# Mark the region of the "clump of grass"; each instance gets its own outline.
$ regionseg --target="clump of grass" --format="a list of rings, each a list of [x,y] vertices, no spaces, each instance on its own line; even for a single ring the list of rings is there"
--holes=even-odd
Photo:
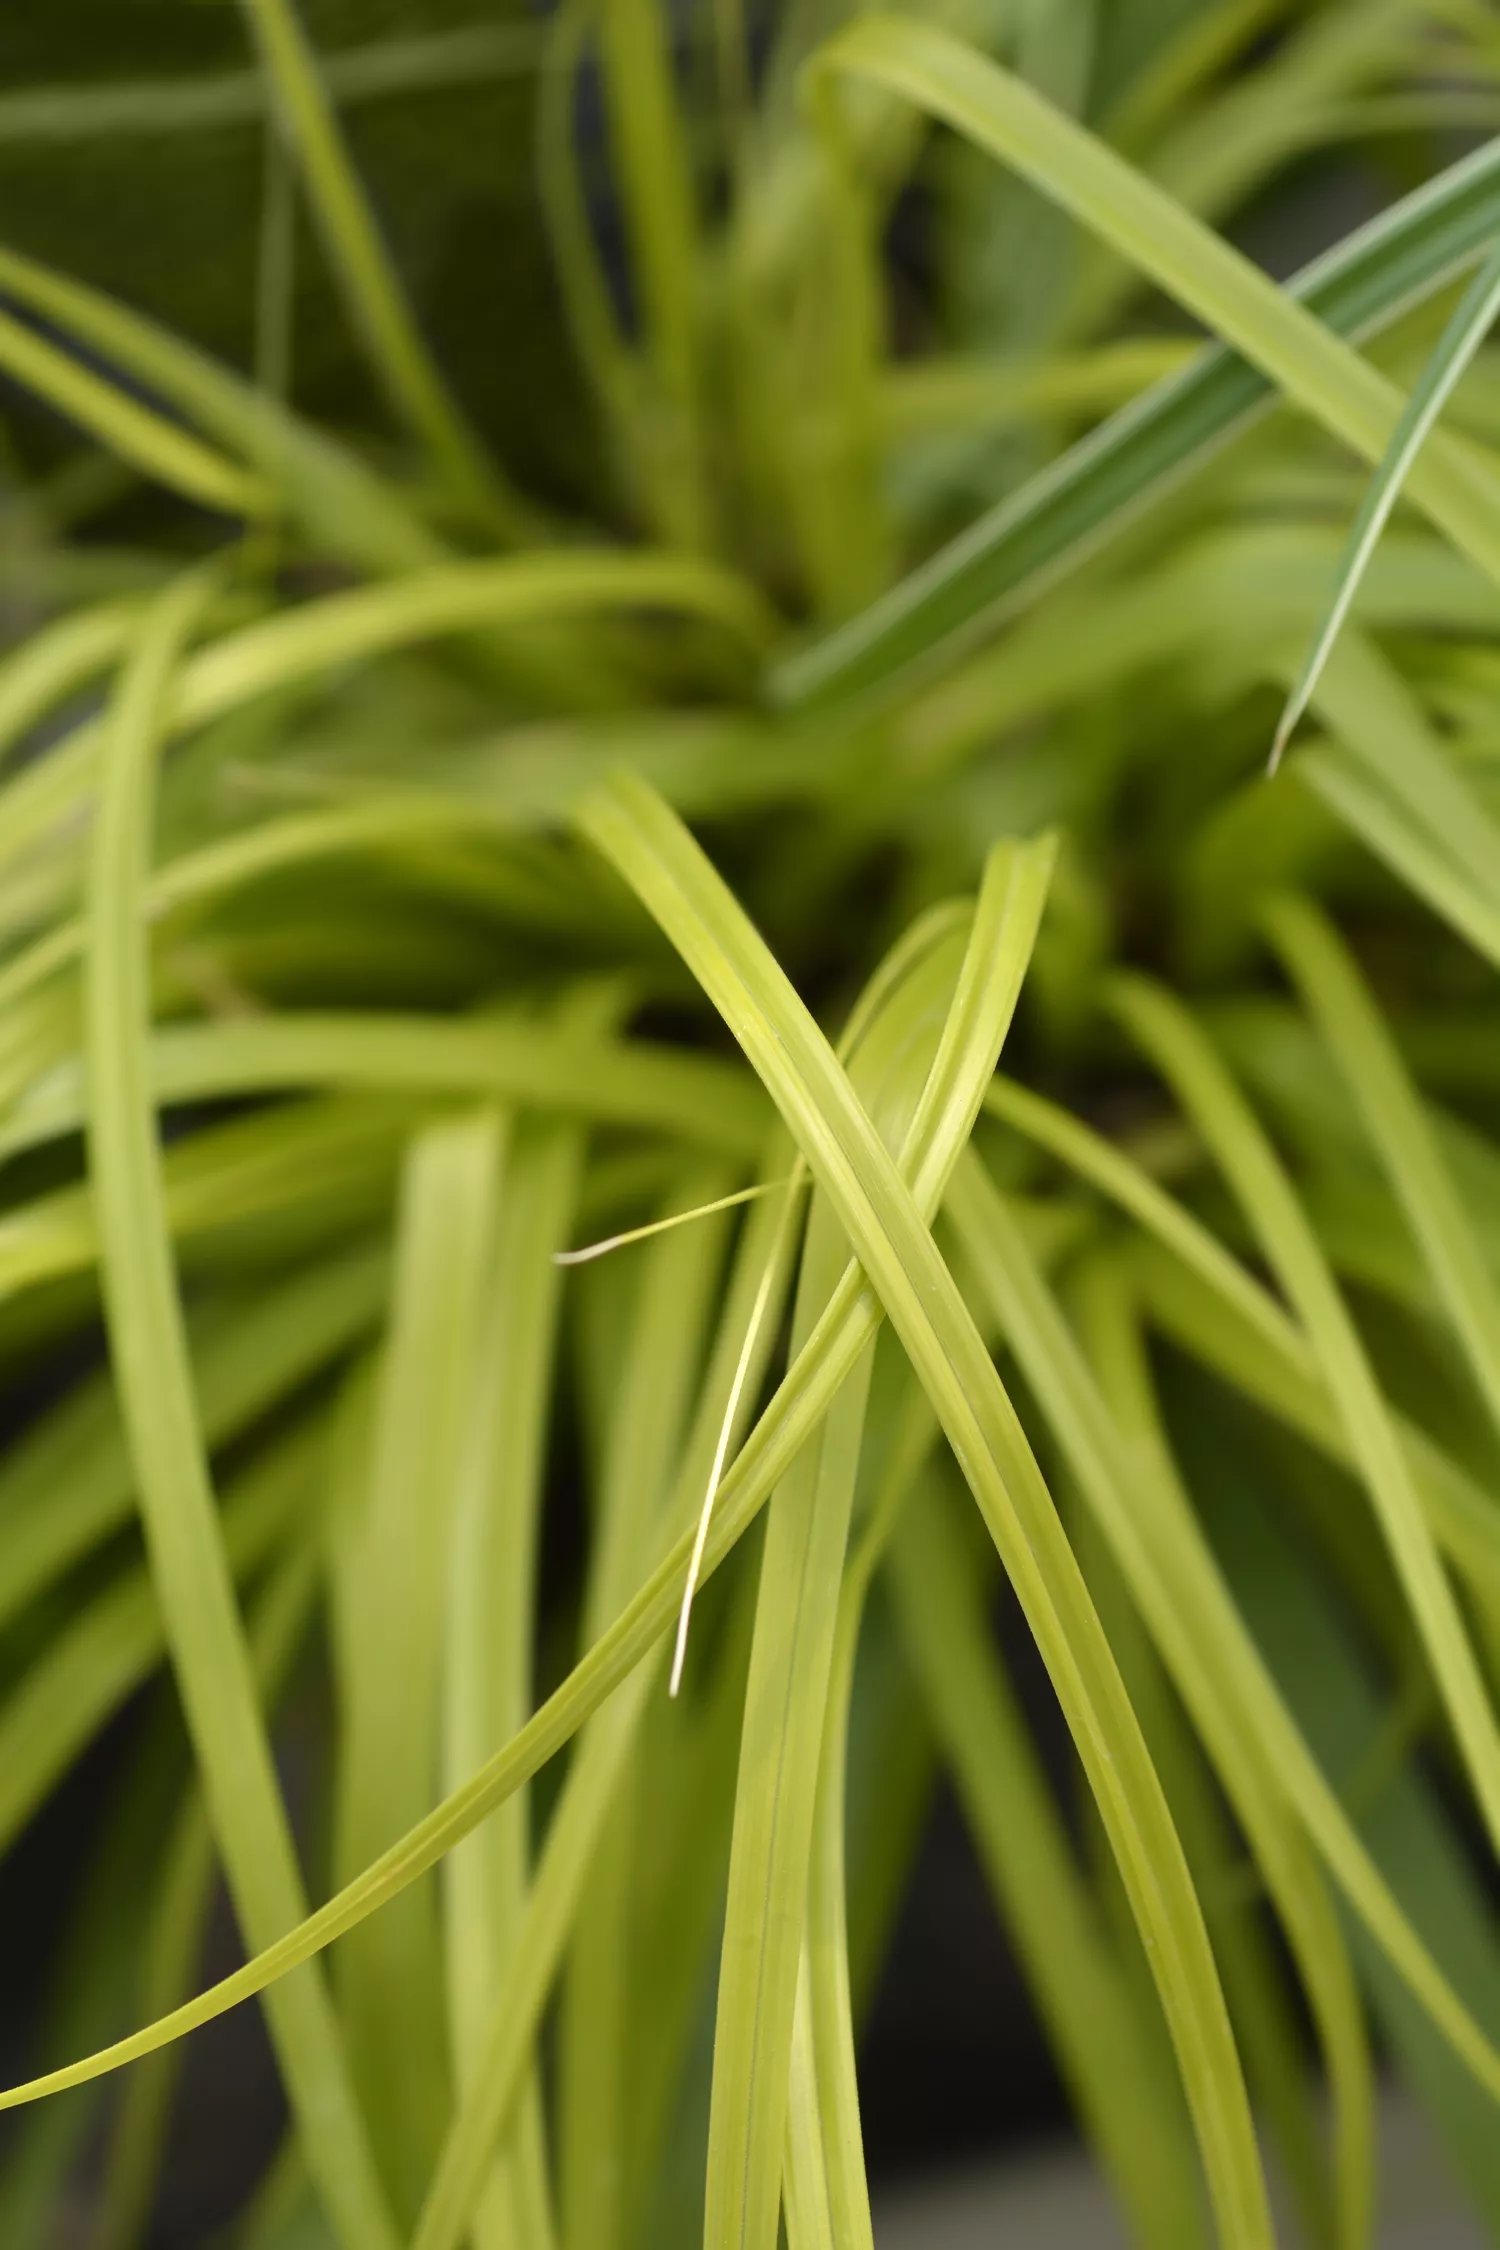
[[[1141,2250],[1270,2244],[1269,2162],[1303,2242],[1359,2250],[1375,2219],[1374,2041],[1431,2118],[1482,2221],[1499,2225],[1500,1950],[1487,1898],[1500,1830],[1500,1215],[1497,363],[1500,141],[1452,152],[1500,103],[1500,48],[1484,11],[1270,0],[878,15],[562,3],[543,30],[461,24],[322,54],[290,0],[247,0],[251,51],[213,75],[8,94],[0,139],[20,148],[235,128],[261,148],[253,374],[21,246],[0,248],[0,362],[18,405],[13,514],[38,615],[0,664],[0,1342],[8,1382],[52,1387],[0,1460],[0,1838],[12,1842],[111,1719],[160,1672],[176,1690],[140,1704],[41,2075],[15,2088],[7,2239],[45,2241],[93,2117],[106,2127],[87,2238],[116,2250],[146,2239],[185,2034],[259,1995],[290,2111],[285,2148],[234,2224],[244,2250],[599,2250],[869,2246],[856,2038],[939,1766],[948,1772],[1077,2109]],[[452,381],[351,154],[358,102],[434,98],[483,73],[522,74],[537,133],[535,201],[580,398],[571,476]],[[1298,161],[1348,168],[1351,144],[1431,176],[1279,285],[1219,232]],[[1048,1669],[1091,1809],[1081,1847],[1040,1766],[988,1618],[1003,1573]],[[272,1750],[292,1680],[324,1715],[316,1813],[295,1833]],[[307,399],[333,305],[365,359],[369,411],[342,424]],[[248,1962],[199,1992],[203,1926],[221,1872]],[[578,1552],[544,1569],[552,1523],[582,1495]]]

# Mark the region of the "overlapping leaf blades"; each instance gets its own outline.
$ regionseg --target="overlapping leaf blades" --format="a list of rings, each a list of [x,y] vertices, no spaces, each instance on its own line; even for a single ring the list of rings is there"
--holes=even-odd
[[[117,2116],[99,2226],[111,2250],[140,2239],[163,2135],[171,2070],[160,2050],[256,1991],[268,2006],[295,2133],[245,2226],[248,2250],[274,2250],[295,2218],[355,2250],[869,2250],[855,1963],[912,1843],[913,1795],[860,1795],[860,1732],[926,1706],[1001,1912],[1142,2250],[1269,2243],[1257,2122],[1287,2159],[1308,2240],[1359,2250],[1372,2205],[1368,1997],[1485,2210],[1500,1972],[1459,1837],[1406,1770],[1418,1739],[1500,1831],[1500,1165],[1487,964],[1500,960],[1496,372],[1481,348],[1490,284],[1471,288],[1434,356],[1410,314],[1490,246],[1500,220],[1496,147],[1481,148],[1278,290],[1206,228],[1318,134],[1460,114],[1428,85],[1420,10],[1353,0],[1299,28],[1292,9],[1210,10],[1167,38],[1161,11],[1081,7],[1060,60],[1034,26],[995,60],[964,39],[994,34],[961,6],[825,29],[793,10],[754,103],[732,11],[717,11],[719,96],[691,112],[672,20],[645,1],[565,16],[545,77],[547,196],[571,308],[605,421],[609,540],[518,498],[445,377],[331,98],[367,83],[358,55],[323,65],[288,0],[249,9],[287,149],[269,159],[258,390],[148,320],[18,251],[0,250],[0,362],[124,468],[86,458],[27,497],[34,580],[57,614],[0,671],[0,1366],[84,1334],[102,1292],[114,1368],[78,1383],[0,1465],[0,1627],[16,1657],[0,1707],[0,1831],[8,1838],[163,1655],[176,1666],[199,1770],[162,1845],[129,1876],[153,1895],[134,2013],[146,2029],[4,2097],[9,2104],[146,2058]],[[314,427],[286,405],[290,170],[412,461]],[[1074,1855],[1031,1757],[985,1624],[991,1577],[956,1463],[1048,1663],[1118,1875]],[[309,1915],[266,1747],[272,1703],[320,1613],[332,1621],[333,1885]],[[1093,243],[975,308],[963,211],[1021,207],[972,157],[929,152],[915,104],[1072,211]],[[891,363],[883,225],[915,172],[967,275],[954,361]],[[1326,434],[1375,459],[1394,429],[1311,709],[1325,735],[1269,794],[1264,689],[1317,628],[1358,487],[1271,387]],[[1220,341],[1066,450],[1057,431],[1179,365],[1178,341],[1121,334],[1122,254]],[[631,287],[614,296],[578,143],[577,72],[595,32]],[[248,1941],[243,1972],[176,2006],[194,1982],[215,1844]],[[1268,1494],[1288,1511],[1293,1558],[1279,1564],[1317,1628],[1291,1653],[1268,1622],[1267,1561],[1287,1534],[1252,1530]],[[655,1694],[705,1495],[712,1498],[683,1692]],[[50,2127],[17,2165],[15,2210],[34,2211],[67,2159]],[[864,990],[837,1058],[798,991]],[[1443,539],[1398,530],[1369,554],[1400,478]],[[1228,1864],[1242,1844],[1285,1941],[1317,2054],[1256,1896]],[[1478,99],[1496,77],[1482,37],[1442,48]],[[670,808],[704,822],[768,945]],[[1256,1489],[1229,1523],[1207,1430]],[[565,1245],[622,1232],[632,1245],[564,1279]],[[954,653],[1072,571],[1021,627],[979,654]],[[221,114],[221,82],[186,83],[161,114]],[[1268,934],[1309,1020],[1265,998]],[[1123,1022],[1181,1103],[1174,1113],[1123,1054]],[[95,112],[61,95],[15,111],[23,128]],[[1015,1077],[989,1082],[1025,978]],[[1288,20],[1284,45],[1242,68],[1261,15]],[[634,1247],[637,1230],[687,1206],[715,1213]],[[73,538],[91,508],[141,543]],[[224,548],[216,573],[180,573],[183,545]],[[1379,1683],[1349,1683],[1353,1617]],[[760,1552],[718,1572],[770,1501]],[[1308,1716],[1331,1681],[1345,1733]],[[105,2037],[116,1997],[68,2019]],[[1349,341],[1391,330],[1389,370]]]

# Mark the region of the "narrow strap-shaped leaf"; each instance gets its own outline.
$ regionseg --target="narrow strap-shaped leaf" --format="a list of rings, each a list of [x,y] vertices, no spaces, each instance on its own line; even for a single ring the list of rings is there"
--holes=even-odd
[[[762,1563],[742,1734],[718,1993],[704,2225],[705,2245],[745,2245],[774,2250],[789,2129],[795,2145],[809,2120],[788,2122],[788,2097],[817,1791],[843,1571],[871,1374],[873,1343],[843,1386],[826,1420],[772,1499]],[[982,1087],[1020,987],[1020,973],[993,975],[1002,950],[1013,854],[1006,847],[991,856],[953,1006],[924,1054],[923,1025],[895,1002],[875,1016],[851,1060],[853,1080],[880,1121],[888,1143],[911,1158],[933,1107],[932,1091],[952,1078],[946,1024],[963,1023],[967,993],[986,979],[1001,1025],[976,1027]],[[815,1197],[808,1223],[793,1322],[792,1350],[803,1347],[837,1284],[847,1254],[828,1204]],[[820,2150],[805,2152],[791,2196],[815,2234],[829,2194]],[[1033,929],[1013,926],[1009,942],[1028,955]],[[809,2014],[804,2061],[816,2079]],[[921,991],[921,970],[942,960],[935,952],[920,967],[911,989]]]
[[[1403,806],[1339,745],[1297,753],[1292,769],[1396,877],[1456,932],[1459,937],[1493,965],[1500,966],[1500,913],[1494,900]]]
[[[264,121],[269,105],[263,70],[251,68],[92,84],[59,84],[28,87],[6,96],[0,110],[0,137],[7,145],[70,144],[86,141],[165,137]],[[342,46],[325,59],[323,74],[328,93],[342,107],[364,106],[414,91],[467,85],[486,78],[503,80],[534,68],[539,41],[529,25],[501,23],[404,37],[379,38]]]
[[[616,174],[642,313],[643,344],[656,395],[636,424],[637,440],[654,429],[657,443],[636,466],[643,497],[667,537],[692,547],[705,544],[707,528],[700,419],[699,289],[693,183],[682,110],[673,78],[670,24],[657,0],[606,0],[597,12],[603,87],[616,155]]]
[[[295,517],[326,550],[376,570],[418,567],[442,559],[443,546],[407,507],[399,492],[331,438],[299,420],[261,390],[168,331],[99,291],[0,245],[0,288],[90,355],[99,357],[205,430],[234,455],[251,461]]]
[[[1355,598],[1362,577],[1419,452],[1500,311],[1500,252],[1498,248],[1474,276],[1423,368],[1364,496],[1340,564],[1333,596],[1278,723],[1271,755],[1272,771],[1315,690],[1320,675]]]
[[[88,369],[6,312],[0,312],[0,365],[8,375],[136,469],[196,504],[236,516],[263,513],[269,497],[259,481],[108,379]]]
[[[813,73],[873,80],[913,100],[1007,162],[1270,376],[1289,398],[1368,458],[1379,459],[1402,409],[1399,392],[1274,283],[1147,179],[983,54],[929,23],[874,15],[861,18],[818,52],[809,68]],[[1490,576],[1500,575],[1500,487],[1468,452],[1438,437],[1412,465],[1407,478],[1410,494]]]
[[[562,2227],[567,2250],[616,2250],[629,2236],[634,2151],[629,2146],[633,2057],[641,1985],[631,1946],[639,1870],[638,1828],[643,1815],[628,1783],[640,1771],[637,1751],[621,1784],[580,1903],[561,1995],[559,2022],[559,2149]],[[657,1516],[672,1483],[722,1244],[723,1220],[674,1230],[653,1239],[631,1294],[629,1318],[611,1338],[615,1396],[600,1481],[584,1619],[586,1643],[605,1630],[643,1576],[659,1543]],[[691,1172],[673,1192],[711,1202],[725,1175],[718,1168]]]
[[[785,2160],[781,2194],[781,2219],[788,2250],[839,2250],[831,2211],[814,2035],[809,1958],[804,1947],[799,1957],[789,2054]]]
[[[1419,832],[1432,837],[1479,893],[1493,904],[1500,901],[1500,825],[1428,720],[1419,698],[1395,666],[1364,636],[1347,631],[1324,667],[1313,696],[1316,712],[1342,747],[1366,768]]]
[[[1500,1430],[1500,1298],[1477,1246],[1474,1231],[1408,1071],[1349,952],[1326,918],[1308,902],[1288,898],[1275,902],[1266,915],[1270,935],[1309,1001],[1325,1041],[1337,1060],[1426,1261],[1496,1427]]]
[[[870,1435],[882,1465],[879,1482],[862,1511],[856,1498],[855,1529],[840,1590],[820,1763],[796,2011],[808,2017],[805,2052],[799,2053],[800,2023],[794,2028],[793,2102],[816,2104],[821,2186],[834,2239],[845,2250],[873,2250],[873,2231],[860,2115],[854,2007],[849,1950],[846,1833],[849,1826],[848,1756],[856,1661],[868,1594],[893,1530],[939,1433],[930,1405],[887,1332],[872,1386],[873,1413],[886,1412]],[[786,2191],[790,2196],[797,2165],[806,2160],[809,2135],[799,2126],[788,2131]]]
[[[1110,1935],[1079,1867],[992,1636],[958,1523],[941,1479],[929,1474],[896,1524],[889,1573],[899,1627],[989,1883],[1059,2058],[1066,2081],[1138,2244],[1191,2244],[1204,2239],[1198,2177],[1177,2088],[1161,2082],[1158,2049],[1143,2037]]]
[[[583,812],[582,823],[658,918],[763,1076],[820,1185],[828,1192],[858,1257],[927,1390],[1001,1553],[1053,1678],[1137,1915],[1177,2050],[1221,2229],[1229,2244],[1269,2244],[1270,2220],[1248,2104],[1200,1914],[1165,1802],[1040,1472],[989,1356],[920,1212],[811,1018],[684,829],[644,786],[624,778]]]
[[[44,717],[125,652],[140,625],[140,603],[126,600],[99,604],[69,613],[37,629],[0,664],[0,758],[11,751]]]
[[[1404,1454],[1355,1327],[1274,1149],[1229,1076],[1185,1010],[1159,988],[1135,978],[1115,980],[1111,1001],[1129,1031],[1168,1078],[1214,1152],[1299,1316],[1337,1408],[1464,1758],[1487,1829],[1500,1839],[1500,1735],[1463,1618],[1446,1578]]]
[[[1287,1949],[1265,1913],[1262,1882],[1249,1879],[1243,1838],[1209,1760],[1092,1510],[1075,1505],[1070,1526],[1096,1604],[1165,1788],[1201,1900],[1258,2121],[1289,2190],[1301,2240],[1332,2250],[1338,2236],[1334,2188],[1328,2165],[1327,2106],[1316,2059],[1308,2051],[1305,2001],[1288,1973]],[[1132,1426],[1115,1365],[1126,1353],[1112,1349],[1123,1330],[1137,1361],[1146,1349],[1140,1321],[1106,1323],[1098,1316],[1101,1297],[1110,1309],[1127,1298],[1131,1266],[1118,1245],[1106,1241],[1050,1277],[1122,1431]],[[1138,2000],[1143,1988],[1138,1958],[1129,1959],[1126,1970]],[[1345,2204],[1345,2224],[1360,2208]]]
[[[1348,1619],[1309,1556],[1277,1521],[1267,1483],[1280,1482],[1282,1461],[1235,1448],[1231,1459],[1209,1455],[1201,1405],[1195,1399],[1183,1419],[1182,1442],[1200,1506],[1238,1607],[1260,1644],[1297,1719],[1328,1770],[1348,1776],[1351,1807],[1372,1856],[1448,1977],[1493,2036],[1500,2027],[1500,1954],[1483,1872],[1421,1756],[1400,1745],[1400,1691],[1382,1693]],[[1495,2139],[1495,2094],[1466,2073],[1361,1930],[1353,1932],[1356,1961],[1401,2081],[1423,2109],[1483,2231],[1493,2232],[1500,2218],[1500,2146]]]
[[[346,1880],[429,1808],[441,1792],[438,1760],[449,1536],[495,1191],[496,1129],[484,1115],[433,1126],[415,1137],[403,1169],[388,1328],[371,1422],[363,1493],[344,1493],[332,1540],[336,1670],[341,1722],[335,1820],[335,1872]],[[437,1896],[431,1882],[414,1888],[354,1936],[338,1957],[336,1987],[360,2094],[397,2218],[409,2226],[446,2121],[449,2093]]]
[[[451,1787],[522,1726],[532,1710],[538,1565],[548,1424],[563,1286],[555,1255],[572,1228],[583,1156],[582,1136],[575,1125],[518,1127],[507,1154],[477,1350],[469,1362],[463,1449],[447,1559],[442,1778]],[[449,2038],[460,2110],[482,2065],[484,2037],[497,1990],[503,1989],[523,1937],[530,1854],[527,1798],[520,1792],[450,1856],[444,1868],[445,1940]],[[539,2075],[534,2060],[519,2119],[500,2150],[475,2218],[478,2250],[514,2242],[525,2250],[545,2250],[555,2233],[543,2134]]]
[[[1354,1465],[1349,1440],[1305,1335],[1268,1290],[1236,1261],[1206,1227],[1118,1150],[1084,1124],[1027,1090],[998,1078],[986,1106],[1067,1164],[1130,1215],[1169,1255],[1171,1272],[1192,1284],[1192,1310],[1185,1310],[1177,1331],[1185,1342],[1337,1461]],[[1500,1597],[1500,1529],[1485,1493],[1413,1423],[1398,1420],[1400,1439],[1435,1537],[1488,1607]]]
[[[307,1010],[222,1022],[165,1026],[153,1035],[150,1050],[152,1094],[161,1107],[320,1087],[389,1088],[502,1101],[609,1125],[668,1132],[676,1138],[701,1140],[733,1156],[752,1156],[764,1138],[766,1110],[763,1096],[741,1067],[658,1043],[511,1017],[451,1022],[371,1011],[338,1015]],[[64,1066],[17,1109],[8,1130],[0,1130],[0,1156],[76,1131],[82,1120],[82,1072]]]
[[[172,590],[151,616],[110,716],[94,848],[86,993],[90,1158],[100,1231],[105,1305],[122,1414],[136,1468],[144,1528],[167,1636],[232,1893],[252,1946],[272,1941],[303,1918],[306,1906],[296,1853],[258,1708],[237,1605],[217,1526],[171,1257],[158,1148],[144,1068],[148,1007],[146,948],[138,906],[149,850],[154,771],[178,651],[208,589],[190,579]],[[277,1992],[267,2011],[314,2174],[347,2250],[379,2250],[395,2241],[322,1980],[316,1972]]]
[[[524,537],[529,520],[466,426],[422,338],[353,167],[335,114],[292,0],[244,0],[263,54],[286,136],[301,165],[310,203],[355,326],[368,346],[375,371],[400,412],[459,490],[478,498],[506,537]]]
[[[696,1531],[688,1525],[621,1613],[514,1738],[371,1867],[290,1934],[165,2018],[58,2071],[0,2092],[0,2110],[88,2081],[160,2048],[279,1980],[376,1910],[434,1864],[548,1761],[637,1669],[676,1617]],[[878,1324],[879,1313],[856,1265],[841,1280],[834,1302],[724,1474],[702,1564],[705,1579],[733,1548],[819,1421]],[[742,1352],[743,1334],[781,1218],[776,1204],[761,1204],[752,1221],[752,1254],[741,1276],[740,1326],[724,1340],[723,1396]],[[930,1190],[945,1177],[970,1127],[969,1108],[937,1120],[922,1166]],[[555,1822],[546,1847],[560,1868],[590,1847],[593,1815],[585,1805],[565,1835]],[[1016,910],[1036,912],[1026,897],[1048,865],[1046,854],[1031,861]],[[702,1438],[704,1473],[722,1421],[722,1403]],[[535,1888],[535,1900],[553,1913],[544,1857]],[[952,918],[939,914],[917,935],[928,945]],[[773,1174],[786,1160],[778,1147],[766,1163]],[[598,1763],[607,1772],[611,1751],[604,1745]],[[489,2139],[481,2137],[480,2177]]]
[[[527,2025],[536,2021],[550,1977],[549,1945],[560,1945],[592,1834],[603,1814],[649,1689],[651,1667],[643,1667],[587,1735],[548,1836],[519,1953],[519,1975],[497,2003],[475,2097],[458,2119],[428,2201],[413,2250],[455,2250],[499,2119],[512,2096]],[[969,1127],[1015,1000],[1041,908],[1052,852],[1047,846],[997,854],[986,887],[983,918],[969,938],[926,1082],[908,1133],[906,1157],[934,1200]],[[942,908],[919,919],[878,968],[851,1015],[843,1044],[855,1053],[888,1012],[909,1038],[946,992],[952,973],[953,916]],[[794,1372],[816,1353],[819,1337],[842,1332],[837,1378],[828,1384],[817,1421],[837,1398],[877,1330],[879,1316],[855,1266],[847,1265],[824,1313],[794,1362]],[[696,1511],[710,1457],[718,1459],[726,1414],[743,1404],[742,1360],[719,1351],[710,1374],[673,1510]],[[739,1309],[740,1350],[766,1350],[762,1274],[754,1273],[754,1300]],[[772,1231],[760,1262],[767,1273],[784,1262],[788,1232],[775,1206],[757,1216]],[[780,2186],[780,2138],[768,2144],[766,2160]],[[782,1455],[781,1474],[801,1456],[802,1447]],[[736,1476],[732,1467],[721,1488],[721,1500]]]
[[[764,603],[749,585],[705,561],[684,557],[600,551],[558,552],[442,565],[304,605],[212,642],[177,669],[163,711],[163,730],[173,735],[273,690],[351,663],[488,626],[513,626],[619,608],[676,611],[707,618],[753,649],[764,645],[773,627]],[[17,852],[84,805],[95,777],[100,744],[100,724],[87,721],[0,791],[0,857]]]
[[[610,1809],[663,1656],[658,1625],[654,1660],[640,1663],[584,1730],[533,1876],[523,1925],[504,1984],[492,1995],[468,2095],[453,2123],[413,2241],[413,2250],[454,2250],[485,2181],[495,2140],[520,2086],[522,2071]],[[772,1342],[758,1310],[766,1302],[779,1309],[790,1272],[790,1235],[777,1204],[760,1205],[746,1228],[668,1514],[677,1521],[694,1514],[747,1351],[753,1378],[762,1378]],[[670,1612],[674,1613],[695,1531],[690,1523],[667,1560],[676,1565]],[[764,1278],[768,1262],[775,1268],[769,1293]],[[722,1534],[722,1508],[715,1519]]]
[[[892,677],[946,639],[1049,581],[1065,564],[1122,530],[1152,498],[1170,490],[1183,473],[1268,409],[1275,393],[1250,356],[1222,346],[1209,349],[1183,375],[1167,380],[1085,438],[853,620],[776,667],[772,689],[786,702],[799,705],[848,695]],[[1500,226],[1500,149],[1491,141],[1296,274],[1287,291],[1338,335],[1356,338],[1378,327],[1489,249]]]
[[[148,2015],[160,2013],[176,2004],[191,1985],[204,1944],[216,1870],[212,1838],[200,1791],[188,1790],[162,1850],[157,1892],[143,1942],[138,1993]],[[136,2250],[148,2225],[157,2177],[163,2160],[180,2056],[166,2050],[129,2077],[110,2129],[90,2250]],[[249,1618],[250,1645],[258,1688],[267,1710],[273,1713],[289,1670],[302,1645],[318,1593],[319,1559],[315,1545],[304,1542],[279,1564],[255,1600]]]
[[[1325,1890],[1285,1805],[1239,1681],[1227,1671],[1217,1642],[1223,1599],[1208,1610],[1208,1587],[1164,1527],[1161,1500],[1154,1518],[1137,1492],[1141,1468],[1124,1446],[1064,1318],[1007,1210],[978,1161],[970,1156],[957,1174],[950,1206],[969,1258],[1142,1615],[1204,1740],[1277,1907],[1317,2022],[1334,2093],[1341,2239],[1354,2246],[1368,2238],[1372,2186],[1371,2072],[1352,1982]]]

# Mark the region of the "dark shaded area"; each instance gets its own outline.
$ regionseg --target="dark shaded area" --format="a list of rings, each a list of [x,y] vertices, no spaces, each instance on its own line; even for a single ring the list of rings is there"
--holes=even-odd
[[[938,1791],[864,2037],[861,2055],[861,2113],[871,2177],[878,2184],[1066,2129],[1068,2114],[1064,2093],[1016,1962],[995,1919],[993,1904],[950,1788]]]

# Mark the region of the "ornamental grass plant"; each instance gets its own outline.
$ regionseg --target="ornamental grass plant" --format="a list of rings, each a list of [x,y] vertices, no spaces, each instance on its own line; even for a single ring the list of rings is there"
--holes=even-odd
[[[285,2144],[229,2224],[239,2250],[871,2250],[857,2048],[938,1775],[947,1775],[1072,2102],[1137,2250],[1362,2250],[1380,2222],[1377,2077],[1423,2107],[1481,2226],[1500,2233],[1500,441],[1500,19],[1486,0],[922,0],[904,13],[574,0],[525,16],[464,0],[177,0],[139,9],[64,0],[0,31],[0,376],[4,384],[0,837],[0,1843],[13,1850],[82,1760],[100,1799],[0,2176],[4,2243],[146,2246],[192,2031],[243,2002],[263,2010],[287,2106]],[[1007,1585],[1072,1743],[1073,1787],[1046,1770],[992,1620]],[[222,1880],[245,1965],[204,1988],[204,1932]]]

